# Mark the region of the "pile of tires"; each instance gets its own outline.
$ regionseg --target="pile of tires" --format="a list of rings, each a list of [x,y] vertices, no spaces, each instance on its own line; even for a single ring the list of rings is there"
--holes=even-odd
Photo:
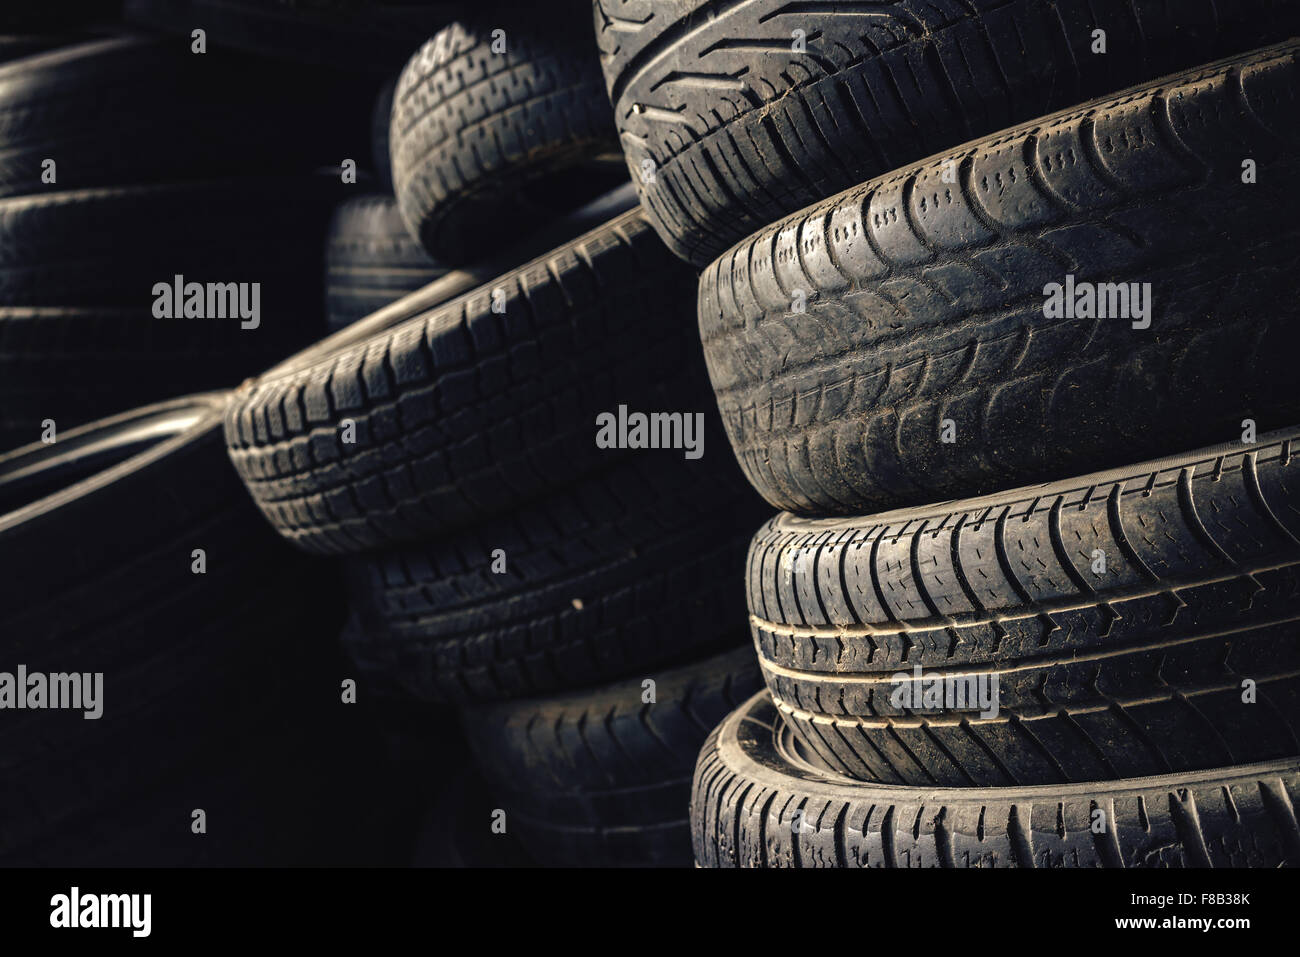
[[[225,423],[230,459],[266,518],[285,540],[314,555],[342,556],[351,615],[343,642],[362,682],[427,708],[424,721],[455,735],[445,709],[454,709],[479,776],[449,769],[455,786],[435,801],[421,844],[419,863],[686,866],[692,861],[687,812],[694,761],[708,731],[760,686],[759,671],[745,643],[743,602],[732,584],[742,573],[749,533],[763,511],[728,452],[694,329],[697,273],[666,250],[635,203],[617,146],[583,3],[579,30],[555,9],[453,23],[418,50],[394,85],[388,138],[394,198],[371,202],[368,214],[404,249],[453,267],[435,281],[390,304],[364,302],[372,313],[241,387]],[[651,447],[601,440],[601,421],[654,414],[678,430]]]
[[[233,384],[322,336],[320,258],[331,209],[340,200],[346,166],[359,156],[367,178],[368,108],[382,81],[350,60],[285,68],[280,61],[219,43],[202,11],[193,11],[183,34],[153,33],[149,17],[111,20],[112,6],[84,4],[103,19],[83,22],[50,13],[50,29],[76,31],[72,36],[11,34],[0,48],[0,347],[0,448],[8,449],[137,405]],[[38,30],[18,13],[0,16],[0,30]]]
[[[376,191],[341,203],[332,220],[326,258],[327,317],[331,330],[342,328],[452,270],[469,270],[478,284],[555,246],[555,224],[628,180],[605,102],[598,60],[593,50],[583,2],[568,0],[536,9],[525,5],[468,13],[463,9],[415,52],[398,75],[385,84],[375,103],[372,128]]]
[[[1288,367],[1300,344],[1300,136],[1295,129],[1300,6],[1283,0],[835,0],[492,0],[478,7],[448,0],[122,0],[57,0],[0,17],[0,779],[0,863],[42,865],[275,865],[843,867],[1276,867],[1300,864],[1300,402]]]
[[[1299,149],[1294,124],[1300,13],[1291,3],[1101,4],[1070,0],[800,5],[770,0],[595,0],[595,20],[620,135],[649,221],[672,250],[701,268],[697,315],[711,382],[732,449],[752,486],[783,513],[760,529],[749,550],[746,592],[752,636],[766,686],[717,727],[698,758],[691,808],[695,859],[701,866],[1275,866],[1300,864],[1300,645],[1297,641],[1300,478],[1294,452],[1300,404],[1286,368],[1295,352]]]
[[[353,619],[344,639],[356,667],[371,680],[395,685],[412,700],[455,707],[496,803],[479,809],[476,826],[515,835],[538,863],[634,864],[689,863],[686,803],[693,760],[708,729],[760,684],[751,653],[732,651],[743,639],[744,605],[732,584],[742,572],[749,529],[762,509],[728,454],[692,326],[695,272],[669,255],[636,208],[479,288],[353,343],[291,360],[241,388],[225,427],[230,457],[257,505],[280,535],[309,553],[344,556]],[[702,457],[674,448],[601,448],[596,438],[599,417],[620,409],[675,410],[702,425]]]
[[[344,616],[336,569],[298,554],[269,532],[226,459],[221,431],[232,384],[322,336],[320,252],[343,161],[368,143],[365,111],[380,83],[343,66],[307,66],[288,75],[274,60],[205,43],[203,28],[172,37],[124,27],[116,5],[60,1],[0,14],[0,512],[0,563],[4,567],[0,686],[3,721],[0,859],[7,865],[110,866],[386,864],[405,859],[417,809],[404,813],[383,748],[381,708],[344,708],[346,668],[336,641]],[[241,290],[211,312],[212,286]],[[398,795],[380,806],[373,789]]]
[[[405,849],[396,805],[380,815],[369,789],[387,787],[388,771],[378,748],[379,718],[374,712],[348,711],[340,703],[344,664],[329,637],[337,633],[344,609],[327,586],[337,571],[294,552],[268,531],[225,459],[221,428],[230,393],[216,392],[169,400],[68,431],[54,444],[36,443],[0,456],[0,555],[4,562],[0,697],[5,706],[0,858],[7,866],[115,866],[380,864],[402,859]]]

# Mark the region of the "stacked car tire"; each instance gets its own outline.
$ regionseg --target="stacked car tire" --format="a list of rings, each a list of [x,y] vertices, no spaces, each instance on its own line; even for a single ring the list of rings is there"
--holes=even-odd
[[[1300,342],[1296,102],[1300,5],[1286,0],[556,0],[468,5],[440,0],[126,0],[110,9],[60,0],[48,12],[0,13],[0,862],[23,864],[840,867],[1274,867],[1300,864],[1300,401],[1289,366]],[[257,284],[258,316],[191,314],[184,283]]]
[[[695,856],[701,866],[1275,866],[1300,863],[1294,804],[1300,784],[1300,644],[1296,640],[1300,500],[1294,450],[1300,406],[1286,367],[1294,354],[1298,144],[1293,127],[1300,9],[1285,3],[841,3],[808,8],[767,0],[595,0],[595,21],[620,134],[649,218],[673,251],[702,267],[698,319],[711,381],[732,448],[752,485],[782,513],[750,545],[746,589],[753,640],[767,686],[716,728],[697,762],[691,810]]]
[[[5,718],[0,856],[8,865],[274,865],[391,863],[404,852],[400,797],[378,814],[371,789],[393,787],[379,747],[376,708],[348,711],[340,703],[341,658],[334,640],[343,618],[334,569],[295,553],[270,534],[226,461],[220,428],[230,393],[220,390],[321,335],[319,252],[338,174],[319,175],[365,145],[366,79],[344,68],[309,67],[288,76],[271,60],[176,38],[122,30],[112,5],[63,2],[0,16],[8,35],[0,70],[0,500],[0,546],[6,607],[0,652]],[[191,282],[257,285],[255,314],[205,315],[167,299]]]
[[[603,160],[614,139],[584,12],[583,31],[565,32],[563,18],[527,16],[451,25],[416,53],[395,86],[389,136],[396,209],[408,234],[401,241],[458,268],[244,385],[226,421],[230,459],[272,527],[304,551],[343,557],[352,615],[343,640],[360,676],[431,709],[454,707],[484,781],[477,784],[449,765],[459,790],[429,812],[422,860],[505,861],[514,838],[536,863],[555,865],[685,865],[691,861],[687,808],[694,759],[709,729],[760,686],[758,671],[743,643],[743,604],[729,583],[741,574],[750,527],[762,510],[728,453],[694,330],[695,271],[665,250],[626,188],[598,196],[626,174]],[[621,411],[670,413],[701,428],[691,447],[601,447],[599,418]],[[532,249],[524,263],[483,277],[483,271]]]

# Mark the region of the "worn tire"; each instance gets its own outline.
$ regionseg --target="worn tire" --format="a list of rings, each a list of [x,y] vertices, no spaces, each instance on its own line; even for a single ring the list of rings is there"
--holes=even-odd
[[[595,447],[595,416],[622,403],[635,410],[701,410],[711,405],[689,313],[694,274],[664,249],[637,210],[633,210],[468,294],[310,364],[291,363],[243,389],[226,422],[231,459],[261,509],[280,533],[307,550],[338,553],[362,551],[441,534],[508,510],[608,465],[628,452]],[[504,314],[492,312],[493,290],[500,290]],[[344,419],[355,423],[355,442],[346,442]]]
[[[628,681],[560,697],[539,698],[470,709],[462,717],[470,743],[508,821],[532,856],[543,866],[690,866],[692,860],[688,815],[690,780],[701,743],[718,722],[761,685],[750,649],[742,648],[665,672],[649,671]],[[655,680],[655,703],[644,703],[643,679]]]
[[[602,62],[627,159],[655,227],[673,251],[702,267],[744,236],[828,195],[960,143],[1127,86],[1300,34],[1300,10],[1284,0],[1204,0],[1171,4],[1143,0],[841,0],[804,7],[786,0],[594,0],[595,20]],[[1092,54],[1092,30],[1106,28],[1108,53]],[[806,53],[792,52],[794,29],[805,32]],[[640,175],[645,162],[654,163],[652,180]]]
[[[145,37],[121,36],[76,43],[0,65],[0,196],[184,181],[241,174],[263,177],[279,173],[304,173],[354,157],[365,168],[370,146],[364,116],[374,87],[345,74],[304,67],[289,71],[255,58],[231,54],[192,55],[178,43]],[[45,159],[55,160],[55,184],[42,182]]]
[[[1075,867],[1300,867],[1300,837],[1293,808],[1300,795],[1300,761],[1286,761],[1107,782],[1001,788],[926,788],[863,784],[820,770],[796,752],[766,691],[758,693],[724,721],[707,739],[694,774],[691,821],[696,864],[705,867],[990,867],[1054,868]],[[1093,833],[1096,811],[1104,814],[1105,831]]]
[[[725,457],[692,461],[647,452],[498,518],[421,544],[355,559],[350,568],[355,607],[370,610],[363,627],[349,633],[348,651],[364,671],[391,675],[407,692],[427,701],[465,702],[542,694],[623,678],[651,666],[669,666],[735,644],[744,612],[737,583],[742,573],[746,538],[763,507]],[[493,571],[496,558],[504,561],[504,571]]]
[[[501,247],[504,238],[528,232],[627,180],[621,162],[600,161],[618,149],[596,59],[589,50],[589,39],[565,17],[553,22],[540,15],[545,10],[504,20],[457,21],[441,31],[420,49],[402,72],[393,99],[390,140],[393,185],[403,220],[434,259],[453,264],[465,263]],[[506,52],[491,50],[494,29],[506,29]]]
[[[804,514],[857,514],[994,491],[1226,441],[1251,417],[1266,431],[1300,421],[1300,394],[1293,388],[1289,358],[1299,346],[1300,198],[1290,185],[1300,174],[1300,140],[1295,131],[1298,44],[1289,43],[1193,71],[986,139],[832,198],[761,231],[719,259],[701,277],[699,307],[706,360],[732,444],[750,480],[772,505]],[[1069,274],[1081,283],[1150,282],[1148,329],[1134,328],[1130,319],[1045,318],[1047,284],[1064,285]],[[1243,156],[1257,161],[1258,183],[1243,184]]]
[[[411,238],[402,221],[393,198],[385,195],[369,195],[345,201],[337,207],[330,223],[326,251],[326,321],[330,332],[337,331],[446,273],[446,269],[430,259],[421,246]]]
[[[1125,778],[1261,762],[1300,755],[1300,644],[1295,637],[1300,576],[1300,428],[1238,444],[996,495],[854,519],[810,520],[780,515],[755,536],[747,565],[751,626],[768,687],[788,726],[829,769],[865,780],[916,785],[999,786]],[[959,676],[997,680],[996,708],[907,701],[906,689]]]
[[[342,750],[368,767],[369,743],[338,718],[338,664],[331,640],[342,612],[329,571],[286,547],[265,527],[224,458],[220,428],[228,393],[173,400],[61,433],[53,445],[37,444],[0,456],[0,555],[6,570],[0,589],[0,669],[11,674],[24,664],[30,673],[103,672],[102,716],[89,722],[74,710],[7,710],[0,736],[0,858],[7,863],[253,863],[273,846],[299,862],[321,845],[324,827],[344,846],[353,839],[329,819],[356,795],[349,786],[322,798],[308,788],[308,779],[322,780]],[[239,817],[213,818],[212,842],[205,847],[189,833],[189,812],[207,796],[216,808],[240,807]],[[138,827],[169,836],[154,843],[118,840]],[[290,775],[264,767],[275,746]],[[195,547],[205,550],[206,573],[192,573]],[[298,811],[282,817],[281,796]],[[309,603],[299,598],[324,585]],[[278,795],[268,803],[262,788]]]

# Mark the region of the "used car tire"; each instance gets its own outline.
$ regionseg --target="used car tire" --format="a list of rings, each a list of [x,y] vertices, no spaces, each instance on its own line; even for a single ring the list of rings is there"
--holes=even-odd
[[[1222,769],[1103,782],[999,788],[928,788],[862,784],[818,769],[794,751],[767,693],[761,691],[725,720],[704,744],[694,777],[690,814],[695,860],[701,867],[1010,867],[1033,868],[1094,867],[1300,867],[1300,836],[1293,807],[1300,796],[1300,761],[1294,759]]]
[[[747,569],[751,626],[767,684],[787,726],[825,766],[848,776],[884,783],[985,787],[1126,778],[1261,762],[1300,754],[1300,645],[1295,636],[1300,578],[1300,428],[1258,439],[1006,493],[850,519],[773,518],[754,538]]]
[[[507,830],[515,830],[532,857],[545,866],[668,866],[689,867],[692,860],[688,809],[691,775],[700,746],[712,727],[761,684],[750,649],[742,648],[662,673],[649,671],[642,677],[583,692],[474,708],[463,713],[463,723],[476,758],[506,815]],[[654,702],[647,702],[645,679],[654,680]]]
[[[763,507],[725,456],[693,462],[650,451],[494,519],[420,543],[351,560],[350,589],[363,626],[346,634],[348,652],[364,671],[390,675],[410,694],[426,701],[464,702],[536,695],[623,678],[649,666],[668,666],[736,644],[744,611],[739,588],[747,536]]]
[[[612,463],[629,452],[596,447],[596,416],[625,404],[632,410],[700,411],[711,404],[694,333],[686,319],[695,275],[664,249],[636,209],[473,291],[383,332],[307,362],[291,362],[242,388],[226,424],[230,456],[258,505],[280,533],[304,549],[329,553],[353,553],[425,538],[507,511]],[[652,453],[681,456],[680,449]]]
[[[1296,275],[1300,275],[1300,198],[1289,185],[1300,173],[1300,142],[1295,126],[1298,44],[1287,43],[1172,77],[982,140],[832,198],[759,232],[714,263],[700,278],[699,314],[706,358],[731,442],[752,484],[776,507],[804,514],[858,514],[989,492],[1225,441],[1254,420],[1264,432],[1300,421],[1300,393],[1293,389],[1289,358],[1300,344]],[[1098,318],[1085,296],[1102,297],[1107,318]]]
[[[459,266],[501,247],[504,237],[525,233],[626,181],[596,57],[589,50],[589,38],[567,18],[549,19],[549,3],[535,11],[510,18],[459,20],[443,29],[419,50],[401,73],[393,99],[389,142],[394,189],[404,222],[434,259]]]
[[[851,0],[806,6],[784,0],[594,0],[594,15],[602,63],[627,160],[653,223],[673,252],[702,267],[749,233],[829,195],[960,143],[1110,92],[1300,34],[1300,10],[1285,0],[1189,0],[1173,4],[1125,0],[889,0],[880,3]],[[1096,52],[1096,28],[1105,31],[1105,53]]]

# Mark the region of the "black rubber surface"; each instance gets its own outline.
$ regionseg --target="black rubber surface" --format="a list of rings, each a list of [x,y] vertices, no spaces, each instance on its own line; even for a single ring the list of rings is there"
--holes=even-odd
[[[646,667],[669,665],[734,645],[743,633],[744,606],[739,589],[747,540],[764,507],[724,455],[693,461],[645,450],[619,464],[499,517],[419,544],[356,559],[350,568],[354,601],[365,626],[346,635],[348,651],[365,671],[390,675],[410,693],[422,699],[458,702],[535,695],[627,677]]]
[[[852,519],[812,520],[780,515],[759,531],[750,550],[748,579],[751,625],[767,683],[789,727],[824,765],[849,776],[886,783],[995,786],[1120,778],[1221,767],[1300,755],[1300,645],[1295,636],[1300,590],[1300,429],[1259,439],[1009,493]],[[965,689],[966,698],[911,699],[937,682]],[[970,678],[985,684],[976,704]]]
[[[305,173],[322,166],[338,170],[344,158],[353,158],[363,170],[369,166],[370,142],[365,116],[379,83],[320,68],[300,67],[292,70],[252,57],[226,52],[195,56],[180,42],[130,35],[84,41],[0,64],[0,196],[138,184],[147,185],[241,174],[263,177],[278,173]],[[55,160],[55,183],[43,182],[45,159]]]
[[[1287,0],[845,0],[801,4],[784,0],[593,0],[602,63],[627,159],[656,229],[675,252],[702,267],[747,235],[811,202],[965,141],[1131,85],[1300,34],[1300,8]],[[1094,29],[1106,30],[1106,53],[1093,53]]]
[[[1300,172],[1296,127],[1297,44],[1285,44],[1168,79],[979,141],[829,199],[757,233],[707,269],[700,280],[700,324],[710,373],[734,449],[754,486],[777,507],[806,514],[855,514],[989,492],[1232,440],[1252,418],[1262,432],[1300,422],[1300,394],[1292,386],[1291,358],[1300,344],[1295,295],[1300,268],[1300,196],[1289,186]],[[1064,287],[1072,276],[1080,288],[1096,287],[1109,306],[1106,319],[1049,312],[1049,285]],[[1148,314],[1112,316],[1106,284],[1137,284]],[[1244,159],[1257,163],[1257,183],[1242,182]]]
[[[700,412],[712,407],[689,310],[695,275],[661,245],[635,209],[466,295],[308,364],[295,362],[242,389],[226,425],[231,458],[259,506],[279,532],[303,548],[320,552],[357,552],[434,535],[499,514],[615,462],[626,450],[596,448],[596,416],[625,404],[630,410]],[[684,451],[664,448],[636,453],[681,458]],[[355,442],[346,442],[345,419],[355,424]],[[505,312],[493,312],[493,289],[502,291],[496,300]],[[704,463],[724,450],[706,447]]]
[[[543,866],[690,866],[692,859],[687,813],[691,775],[699,748],[710,729],[761,684],[750,649],[741,648],[667,672],[647,670],[642,677],[584,692],[469,709],[462,720],[471,743],[506,816],[508,832],[513,828],[531,855]],[[654,680],[654,703],[644,701],[646,680]]]
[[[337,188],[329,181],[305,178],[274,178],[58,192],[0,200],[0,437],[10,446],[37,440],[45,418],[64,429],[137,404],[186,393],[195,388],[223,386],[262,369],[324,332],[320,253]],[[259,283],[257,328],[242,328],[243,318],[155,317],[155,283],[173,284],[178,274],[188,283]]]
[[[819,770],[795,753],[766,692],[760,692],[724,721],[705,743],[694,775],[691,821],[696,862],[703,867],[975,867],[1074,868],[1292,867],[1300,865],[1300,835],[1293,806],[1300,797],[1300,763],[1294,760],[1108,782],[1013,788],[926,788],[863,784]]]
[[[367,195],[345,201],[337,207],[330,223],[326,249],[325,276],[326,321],[330,331],[338,330],[445,274],[447,270],[432,261],[420,245],[411,238],[398,212],[395,199],[389,195]]]
[[[0,736],[0,858],[7,864],[305,863],[322,860],[324,846],[353,862],[377,859],[378,833],[359,818],[355,786],[336,777],[335,761],[356,762],[357,780],[381,781],[362,722],[346,720],[340,698],[341,665],[332,646],[342,611],[330,570],[288,549],[261,521],[223,455],[220,425],[228,394],[205,394],[153,406],[67,432],[54,445],[34,445],[0,456],[0,672],[102,673],[101,717],[87,721],[79,709],[6,709]],[[196,807],[208,811],[208,835],[192,835],[189,814]],[[194,549],[204,549],[205,573],[194,573]]]
[[[423,46],[402,71],[393,99],[390,138],[393,184],[404,222],[436,260],[459,265],[497,250],[510,241],[626,181],[588,26],[582,18],[553,15],[561,8],[542,5],[530,11],[455,21]],[[495,41],[505,44],[503,53],[493,49]]]

